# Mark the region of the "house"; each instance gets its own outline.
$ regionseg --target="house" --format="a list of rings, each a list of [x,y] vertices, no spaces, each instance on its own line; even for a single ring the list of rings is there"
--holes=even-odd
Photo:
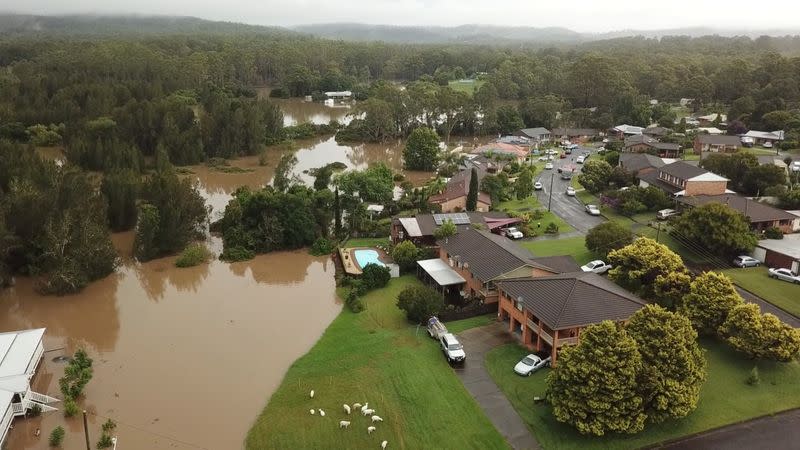
[[[778,240],[774,239],[765,239],[759,241],[753,253],[753,257],[765,263],[768,267],[781,268],[786,268],[790,270],[794,273],[800,273],[800,235],[787,235],[782,239]]]
[[[510,218],[504,213],[496,211],[490,212],[469,212],[442,214],[418,214],[413,217],[393,217],[390,236],[393,245],[410,239],[416,246],[435,246],[437,242],[433,232],[444,222],[450,219],[456,226],[465,225],[478,226],[491,231],[495,228],[519,223],[522,219]]]
[[[785,233],[792,233],[795,216],[785,211],[734,193],[727,193],[718,195],[703,195],[687,196],[678,200],[685,206],[689,207],[700,206],[711,203],[719,203],[724,204],[739,212],[749,219],[751,225],[751,229],[762,232],[766,229],[772,227],[778,228]]]
[[[495,141],[498,143],[509,144],[522,147],[528,147],[534,144],[533,143],[532,140],[528,138],[523,136],[513,135],[505,135],[507,136],[502,136]]]
[[[641,135],[644,129],[643,127],[634,126],[625,124],[613,127],[609,131],[609,135],[613,135],[619,138],[623,138],[627,136]]]
[[[514,133],[516,136],[520,136],[529,139],[533,142],[542,143],[550,141],[551,137],[551,131],[545,128],[541,127],[534,128],[521,129]]]
[[[565,345],[574,345],[579,344],[581,333],[586,327],[607,320],[618,322],[625,322],[637,311],[646,305],[646,302],[598,274],[578,271],[534,278],[503,280],[496,282],[499,293],[498,318],[508,322],[510,332],[519,335],[524,346],[537,351],[545,351],[551,354],[551,365],[557,365],[558,350]]]
[[[524,162],[529,153],[527,148],[521,146],[500,142],[496,142],[480,146],[470,152],[472,153],[487,156],[500,156],[520,162]]]
[[[725,133],[725,131],[715,127],[700,127],[695,130],[699,134],[720,135],[726,134]]]
[[[551,131],[551,139],[559,141],[568,141],[574,143],[578,143],[585,142],[595,137],[599,136],[599,132],[595,129],[581,128],[557,128],[552,130]]]
[[[58,399],[34,392],[30,388],[31,380],[35,374],[44,352],[43,343],[44,328],[0,333],[0,410],[2,414],[0,421],[0,447],[5,440],[13,418],[24,416],[29,409],[37,407],[44,412],[57,410],[49,404],[59,401]]]
[[[444,191],[442,193],[429,196],[428,203],[437,206],[442,213],[448,213],[466,211],[466,204],[472,172],[471,170],[462,170],[455,175],[448,181]],[[479,212],[485,212],[489,210],[491,206],[491,199],[489,195],[483,192],[478,193],[476,210]],[[478,185],[486,174],[486,170],[477,169]]]
[[[439,257],[454,273],[448,273],[446,277],[441,273],[441,263],[419,261],[420,276],[441,291],[449,290],[451,294],[455,291],[465,298],[479,298],[485,303],[496,303],[498,299],[497,281],[506,279],[547,276],[569,271],[581,271],[576,262],[569,256],[542,258],[536,258],[526,250],[507,238],[482,230],[477,230],[470,226],[460,226],[457,234],[439,240]],[[440,279],[456,280],[456,274],[465,281],[459,284],[443,286],[438,284]],[[433,273],[426,271],[434,265],[439,273]]]
[[[694,140],[693,146],[695,154],[699,154],[702,152],[714,152],[727,153],[736,152],[741,146],[741,138],[737,136],[713,135],[698,134]]]
[[[671,129],[659,126],[652,126],[654,127],[649,127],[642,130],[642,134],[652,137],[657,138],[668,136],[672,133]]]
[[[679,156],[681,151],[680,145],[675,143],[667,143],[661,142],[647,135],[641,134],[626,137],[623,148],[623,152],[646,153],[654,154],[662,157],[671,158],[675,158]]]
[[[762,145],[766,143],[774,144],[784,140],[784,131],[780,130],[771,132],[751,130],[746,133],[740,136],[744,139],[745,138],[756,145]]]
[[[724,114],[713,113],[708,115],[696,117],[698,122],[701,127],[705,127],[712,126],[717,119],[721,123],[725,123],[727,120],[727,116]]]
[[[665,165],[665,162],[659,157],[646,153],[621,153],[619,159],[619,166],[623,168],[627,172],[638,178],[639,176],[652,172]]]
[[[778,156],[774,155],[758,155],[757,158],[760,165],[774,165],[782,169],[788,176],[789,170],[789,166],[785,162],[785,161]]]
[[[694,165],[681,161],[678,161],[659,167],[657,171],[639,174],[640,187],[655,186],[674,196],[719,195],[732,192],[727,189],[727,179]]]

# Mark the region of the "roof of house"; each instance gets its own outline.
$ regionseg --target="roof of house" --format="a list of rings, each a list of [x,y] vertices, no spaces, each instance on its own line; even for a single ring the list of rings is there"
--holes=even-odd
[[[673,151],[680,150],[680,145],[676,143],[663,143],[647,135],[641,134],[639,135],[635,135],[625,138],[624,146],[627,147],[644,144],[649,146],[658,150]]]
[[[740,137],[736,136],[718,135],[714,135],[698,134],[695,139],[701,144],[715,145],[732,146],[738,147],[741,146],[741,141]]]
[[[660,171],[683,180],[688,180],[707,173],[710,173],[704,169],[687,163],[683,161],[676,161],[676,162],[662,166]]]
[[[529,146],[532,140],[525,136],[517,135],[506,135],[497,139],[496,143],[501,143],[514,145],[519,146]]]
[[[755,139],[776,140],[783,140],[784,132],[785,131],[781,130],[771,132],[751,130],[746,133],[747,134],[741,135],[745,137],[750,137]]]
[[[442,193],[433,195],[428,198],[429,203],[436,204],[445,202],[468,195],[470,181],[472,171],[471,170],[462,170],[457,173],[448,181],[444,191]],[[477,173],[479,184],[487,172],[487,167],[480,164],[474,164]],[[478,202],[491,206],[491,197],[487,194],[483,192],[478,192]]]
[[[557,255],[559,256],[539,257],[532,258],[532,261],[536,263],[553,269],[560,273],[577,272],[581,270],[580,266],[572,256],[566,255]]]
[[[613,130],[621,133],[626,134],[636,135],[641,134],[644,129],[643,127],[634,126],[626,124],[614,126]]]
[[[45,328],[39,328],[29,330],[0,333],[0,378],[26,375],[26,371],[45,332]]]
[[[413,237],[432,236],[438,226],[435,220],[434,214],[418,214],[414,217],[399,217],[398,220],[405,230],[408,236]],[[487,219],[493,218],[496,219],[503,219],[508,217],[505,213],[497,211],[489,212],[464,212],[469,219],[471,224],[476,224],[487,225]]]
[[[777,166],[786,169],[788,168],[787,164],[779,156],[771,155],[758,155],[757,158],[760,165],[769,165],[769,164]]]
[[[470,153],[479,154],[491,153],[507,155],[515,157],[526,157],[528,154],[528,150],[520,146],[501,142],[496,142],[479,146]]]
[[[714,127],[699,127],[695,130],[698,132],[703,132],[707,133],[711,135],[720,135],[724,134],[724,131],[718,128]]]
[[[646,153],[621,153],[619,160],[620,166],[624,169],[632,173],[636,173],[643,169],[650,168],[657,168],[665,165],[664,161],[659,157]]]
[[[580,136],[594,136],[598,134],[598,130],[587,128],[557,128],[552,130],[551,134],[554,136],[573,136],[571,137]]]
[[[784,238],[779,240],[771,239],[760,240],[758,243],[758,247],[759,247],[788,256],[797,260],[800,260],[800,234],[790,234],[784,236]]]
[[[795,216],[785,211],[731,192],[730,194],[712,195],[702,195],[686,197],[679,200],[687,205],[700,206],[711,203],[719,203],[727,205],[750,218],[751,223],[779,220],[794,220]]]
[[[574,272],[551,276],[499,281],[497,286],[513,299],[521,299],[522,303],[549,327],[556,330],[591,325],[607,320],[617,321],[627,319],[634,313],[646,305],[646,302],[600,275],[590,272]]]
[[[551,134],[550,130],[542,127],[534,127],[536,128],[531,128],[519,129],[518,133],[531,138],[538,138],[542,136]]]
[[[727,116],[724,114],[713,113],[708,115],[702,116],[698,116],[697,119],[700,120],[712,121],[716,120],[719,115],[720,122],[724,122],[727,120]]]
[[[682,188],[677,186],[667,183],[659,178],[659,173],[656,171],[647,172],[638,174],[638,178],[643,181],[650,185],[657,187],[670,194],[674,194],[682,190]]]
[[[653,127],[649,127],[644,129],[641,133],[653,136],[665,136],[671,133],[673,131],[668,128],[657,126]]]
[[[446,286],[464,283],[465,279],[454,270],[445,262],[438,258],[417,261],[417,264],[440,286]]]

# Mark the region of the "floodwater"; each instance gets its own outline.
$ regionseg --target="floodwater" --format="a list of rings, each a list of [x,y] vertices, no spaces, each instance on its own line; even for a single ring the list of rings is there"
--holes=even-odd
[[[346,125],[352,118],[349,114],[353,111],[350,102],[338,102],[331,106],[327,106],[320,102],[310,102],[295,98],[288,99],[270,98],[271,101],[276,103],[281,109],[284,115],[284,126],[291,126],[306,122],[317,124],[327,124],[332,120],[336,120],[340,123]],[[268,98],[271,89],[268,87],[257,87],[255,90],[259,98]]]

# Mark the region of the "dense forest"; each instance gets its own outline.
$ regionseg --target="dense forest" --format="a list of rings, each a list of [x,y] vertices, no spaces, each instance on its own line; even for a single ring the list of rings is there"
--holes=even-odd
[[[99,26],[95,33],[70,34],[64,26],[53,32],[6,31],[0,38],[0,281],[7,284],[14,273],[41,275],[44,292],[71,292],[113,271],[116,261],[109,232],[136,229],[135,253],[141,261],[179,251],[204,229],[208,215],[195,188],[171,166],[262,153],[267,145],[298,136],[298,129],[284,129],[282,113],[275,102],[257,97],[254,86],[271,85],[273,97],[320,96],[326,90],[352,90],[357,100],[354,121],[337,133],[338,140],[375,141],[405,137],[422,125],[436,130],[440,136],[507,133],[523,126],[568,126],[606,128],[619,123],[673,125],[677,116],[669,105],[690,97],[697,111],[727,112],[731,125],[745,129],[786,129],[788,142],[797,142],[800,131],[800,56],[799,38],[664,37],[660,39],[622,38],[576,45],[542,48],[453,45],[419,45],[334,41],[243,26],[230,33],[209,30],[112,35]],[[227,241],[242,254],[308,245],[330,235],[334,207],[340,229],[339,204],[354,225],[364,215],[352,192],[372,192],[383,201],[390,192],[392,172],[378,168],[366,174],[330,178],[330,169],[311,190],[287,179],[263,192],[240,191],[235,198],[243,212],[227,211],[220,227]],[[33,148],[40,146],[62,146],[68,162],[61,167],[37,158]],[[475,93],[453,89],[450,81],[474,78]],[[264,212],[276,208],[304,215],[278,219]],[[338,130],[338,124],[314,130],[322,133]],[[298,231],[295,223],[316,224]],[[339,186],[342,198],[328,189]],[[251,240],[253,229],[262,234]]]

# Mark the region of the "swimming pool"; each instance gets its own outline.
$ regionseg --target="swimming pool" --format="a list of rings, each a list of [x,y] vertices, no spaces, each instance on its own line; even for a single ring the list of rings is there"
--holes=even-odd
[[[353,250],[353,254],[360,268],[363,270],[364,267],[369,264],[376,264],[380,266],[384,266],[386,265],[379,260],[379,255],[377,251],[370,249],[356,249],[358,250]]]

